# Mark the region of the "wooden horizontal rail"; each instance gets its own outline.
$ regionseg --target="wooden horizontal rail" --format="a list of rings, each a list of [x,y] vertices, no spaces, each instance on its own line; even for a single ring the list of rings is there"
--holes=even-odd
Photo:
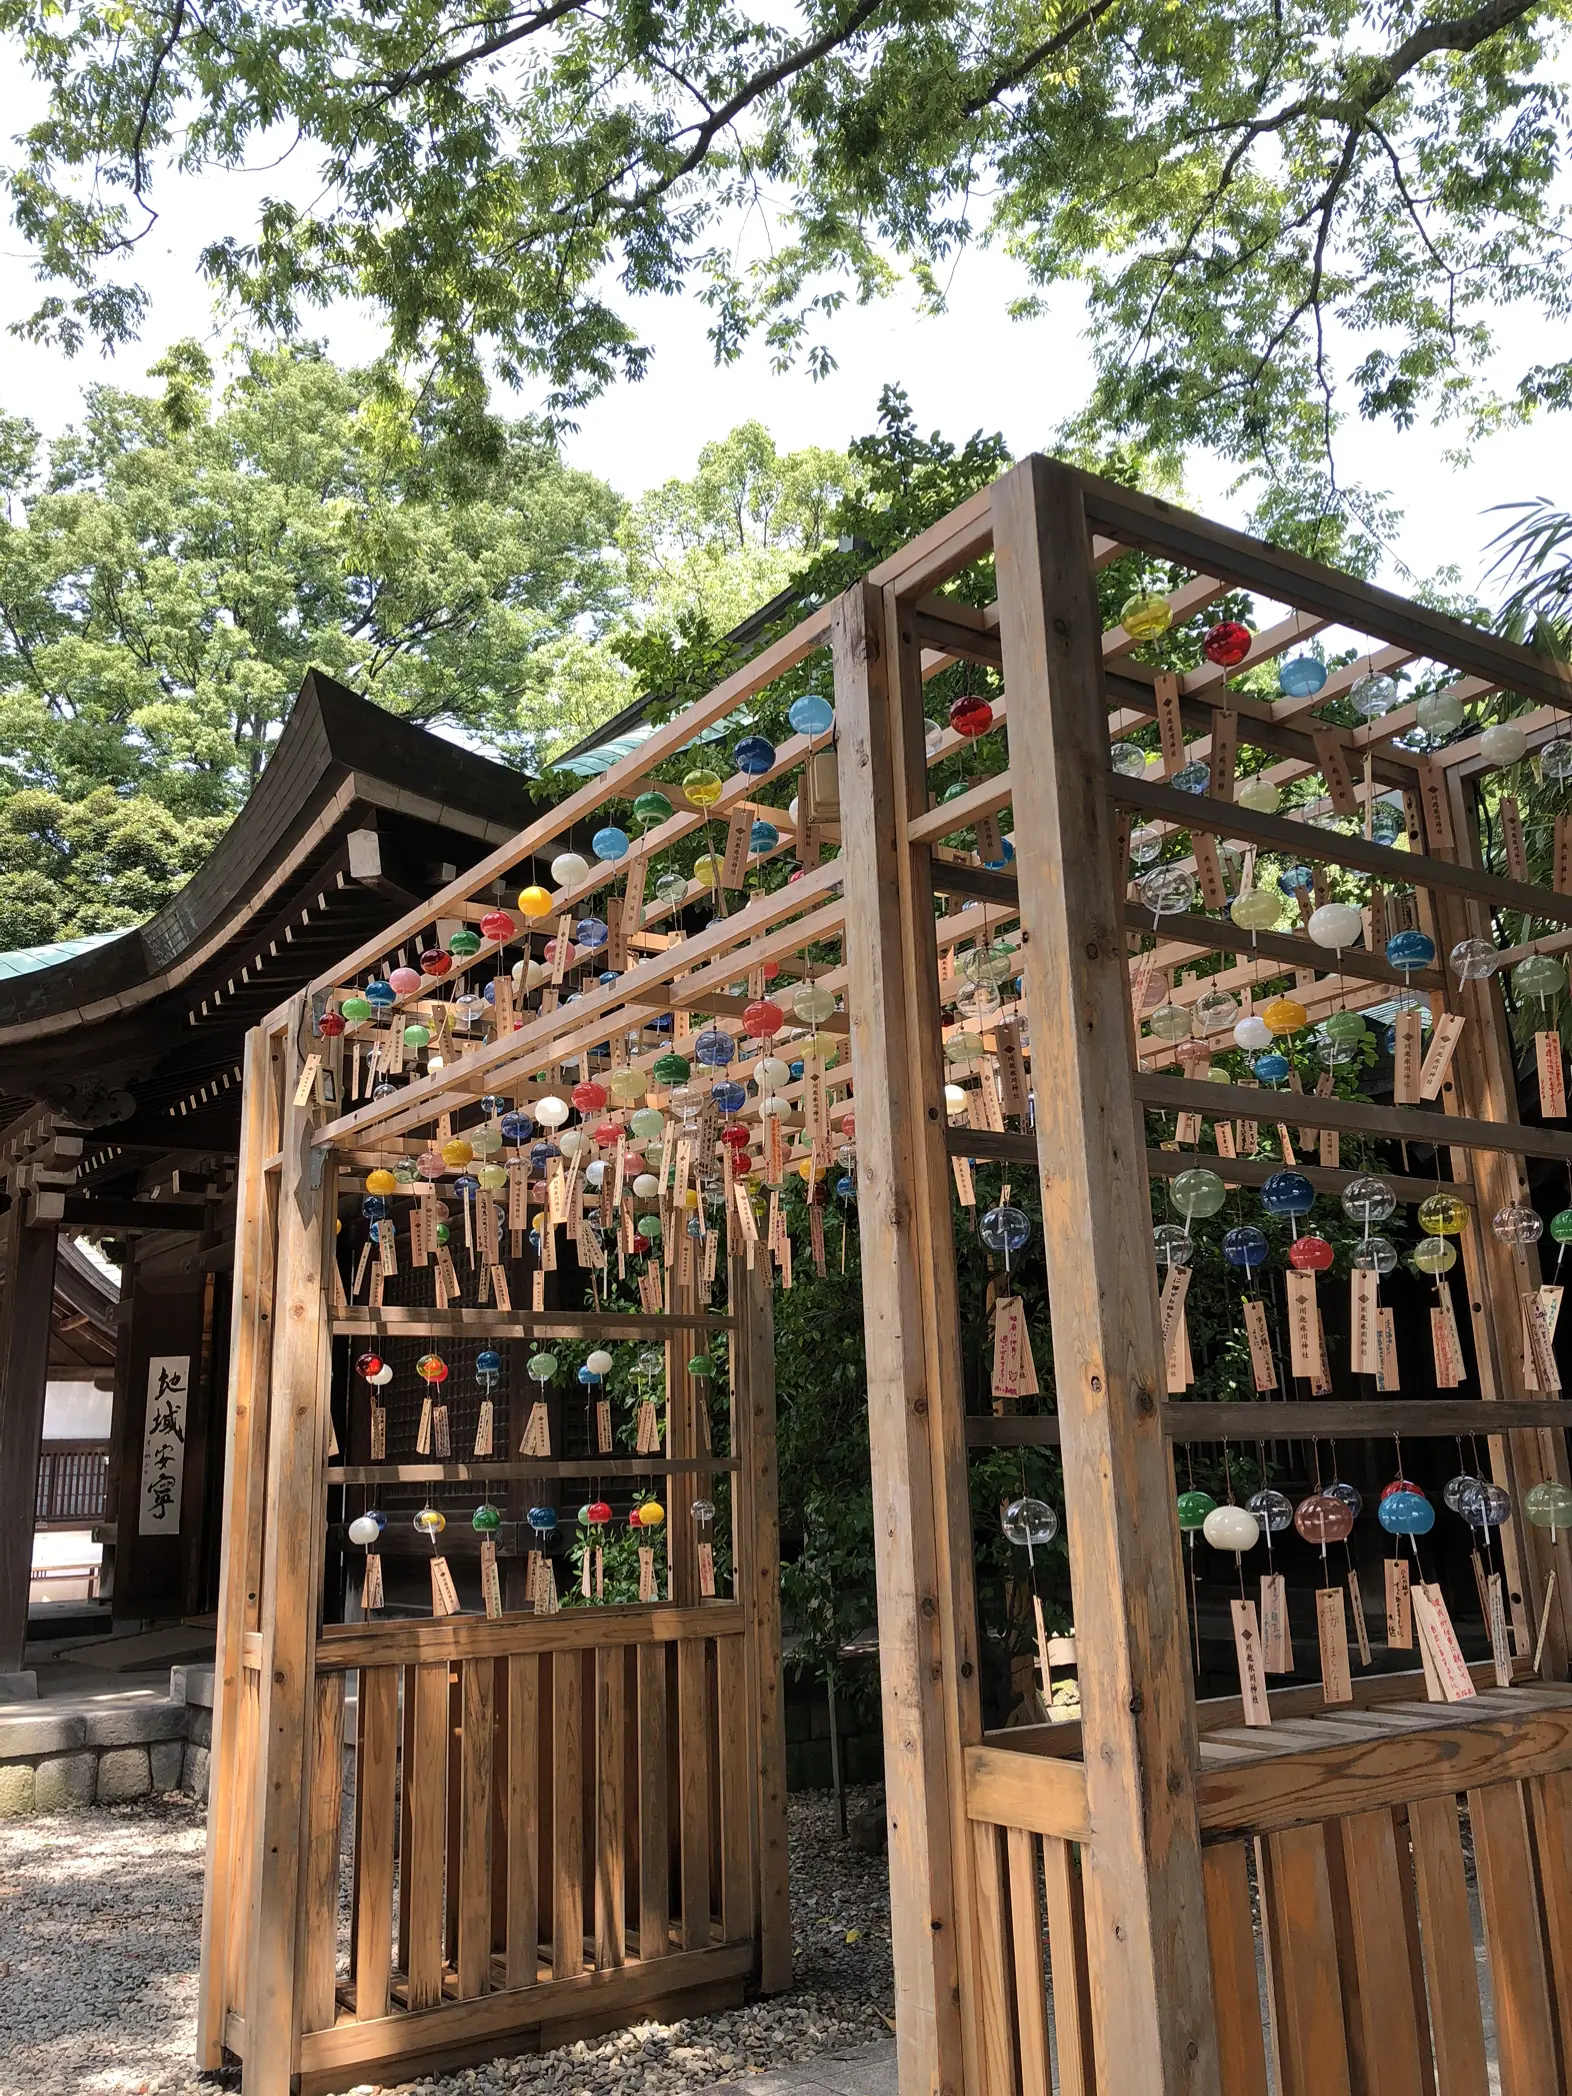
[[[1149,1174],[1169,1179],[1198,1164],[1218,1170],[1227,1184],[1259,1187],[1283,1167],[1277,1159],[1225,1159],[1210,1153],[1149,1147],[1145,1156]],[[976,1130],[963,1125],[950,1125],[946,1132],[947,1153],[981,1162],[1009,1162],[1036,1170],[1039,1161],[1036,1136],[1029,1132]],[[1264,1091],[1246,1093],[1258,1103],[1252,1113],[1239,1115],[1216,1111],[1214,1096],[1224,1088],[1205,1080],[1189,1081],[1206,1098],[1200,1109],[1208,1118],[1298,1121],[1302,1116],[1290,1111],[1266,1113],[1260,1103],[1263,1099],[1300,1105],[1302,1095]],[[1476,1191],[1467,1182],[1382,1172],[1381,1176],[1402,1201],[1419,1202],[1438,1190],[1452,1193],[1472,1205]],[[1361,1172],[1303,1163],[1297,1167],[1319,1194],[1338,1194]],[[1242,1088],[1227,1088],[1236,1094]]]
[[[495,1620],[470,1615],[325,1626],[316,1645],[316,1665],[319,1671],[452,1660],[495,1658],[514,1654],[678,1642],[692,1639],[741,1635],[745,1626],[745,1611],[737,1602],[718,1601],[686,1609],[668,1604],[568,1606],[555,1615],[517,1615]]]
[[[747,1976],[753,1965],[752,1940],[680,1952],[518,1988],[496,1990],[464,2001],[449,2000],[427,2009],[360,2022],[347,2018],[331,2028],[307,2033],[299,2040],[302,2088],[343,2088],[355,2082],[384,2079],[372,2069],[396,2063],[401,2080],[435,2070],[453,2058],[486,2057],[485,2047],[514,2033],[574,2018],[599,2029],[604,2021],[628,2021],[636,2010],[670,2002],[675,2014],[684,1992]]]
[[[1489,906],[1572,924],[1572,897],[1414,852],[1396,850],[1356,835],[1345,835],[1213,799],[1109,773],[1109,791],[1115,802],[1169,821],[1177,829],[1240,839],[1311,862],[1329,863],[1373,874],[1391,887],[1422,887],[1462,894]]]
[[[1312,940],[1265,932],[1254,935],[1229,920],[1189,913],[1163,917],[1161,928],[1163,938],[1213,952],[1231,952],[1247,958],[1278,960],[1297,970],[1312,969],[1333,981],[1339,974],[1360,980],[1430,990],[1445,989],[1445,978],[1438,969],[1414,970],[1407,976],[1381,956],[1356,947],[1344,950],[1340,960]],[[1126,902],[1124,919],[1127,930],[1152,934],[1152,913],[1137,902]]]
[[[1523,1686],[1450,1707],[1456,1721],[1404,1729],[1202,1770],[1195,1779],[1202,1836],[1237,1838],[1457,1793],[1482,1784],[1495,1785],[1572,1768],[1572,1703],[1541,1700],[1567,1692]]]
[[[1041,1758],[1077,1760],[1082,1754],[1082,1726],[1077,1718],[1057,1723],[1043,1722],[985,1732],[982,1744]],[[1374,1674],[1355,1674],[1351,1681],[1352,1701],[1337,1707],[1337,1715],[1350,1710],[1370,1710],[1401,1703],[1426,1704],[1426,1684],[1422,1669],[1418,1667]],[[1268,1687],[1267,1696],[1274,1721],[1328,1713],[1322,1686],[1317,1682],[1298,1686]],[[1244,1709],[1241,1696],[1199,1698],[1195,1705],[1198,1734],[1201,1740],[1243,1723]],[[1497,1688],[1492,1660],[1469,1662],[1468,1671],[1477,1691],[1484,1693]]]
[[[1572,1424],[1572,1406],[1558,1399],[1415,1399],[1304,1401],[1269,1400],[1162,1402],[1162,1421],[1167,1438],[1182,1444],[1302,1439],[1383,1437],[1395,1434],[1419,1438],[1502,1433],[1519,1429],[1565,1428]],[[1060,1444],[1060,1421],[1052,1414],[967,1415],[966,1442],[972,1448],[1052,1447]]]
[[[1421,655],[1562,708],[1572,710],[1572,672],[1564,665],[1473,626],[1179,508],[1097,476],[1081,474],[1081,481],[1088,524],[1130,544],[1168,557],[1202,573],[1223,575],[1229,582],[1373,637],[1406,646]]]
[[[931,843],[969,826],[979,818],[1003,809],[1011,801],[1011,775],[1007,771],[984,779],[961,794],[928,810],[910,821],[907,828],[908,841],[913,844]]]
[[[678,1474],[735,1472],[741,1469],[740,1458],[708,1454],[694,1457],[614,1457],[587,1455],[581,1457],[517,1459],[493,1463],[483,1460],[404,1464],[395,1463],[331,1466],[323,1473],[327,1486],[365,1486],[454,1482],[501,1482],[531,1478],[632,1478]]]
[[[1204,1402],[1168,1401],[1161,1408],[1168,1437],[1185,1444],[1226,1439],[1277,1440],[1314,1436],[1327,1438],[1397,1434],[1416,1437],[1490,1434],[1518,1429],[1565,1428],[1572,1423],[1572,1405],[1557,1399],[1413,1399]]]
[[[734,1330],[738,1319],[723,1313],[696,1310],[693,1314],[590,1312],[501,1313],[485,1308],[436,1308],[386,1305],[379,1311],[352,1308],[333,1317],[330,1328],[335,1335],[372,1337],[539,1338],[574,1340],[607,1337],[615,1341],[658,1338],[697,1328],[720,1331]]]
[[[1132,1077],[1137,1101],[1151,1109],[1196,1112],[1211,1120],[1281,1121],[1295,1125],[1336,1130],[1343,1134],[1469,1150],[1485,1150],[1572,1163],[1572,1135],[1516,1123],[1474,1120],[1407,1107],[1387,1108],[1363,1102],[1180,1078],[1139,1070]]]
[[[1171,1178],[1199,1163],[1218,1169],[1226,1184],[1259,1187],[1283,1167],[1277,1159],[1226,1159],[1209,1153],[1148,1148],[1147,1169],[1152,1176]],[[1437,1191],[1445,1191],[1472,1206],[1478,1197],[1472,1183],[1445,1178],[1418,1177],[1382,1171],[1380,1175],[1401,1202],[1418,1203]],[[1307,1178],[1318,1194],[1337,1194],[1363,1173],[1302,1163],[1295,1167]]]
[[[971,1820],[999,1826],[1016,1827],[1047,1836],[1079,1842],[1089,1841],[1091,1832],[1084,1767],[1078,1761],[1011,1751],[985,1745],[967,1747],[964,1752],[967,1815]]]
[[[1277,784],[1321,770],[1321,758],[1311,734],[1285,717],[1285,709],[1247,705],[1242,694],[1232,693],[1239,745],[1266,749],[1282,761],[1266,774]],[[1352,770],[1362,771],[1365,752],[1370,754],[1372,777],[1383,790],[1413,788],[1421,760],[1415,755],[1384,744],[1366,728],[1352,731],[1317,722],[1314,732],[1330,734],[1339,742]],[[1105,675],[1106,696],[1133,717],[1129,724],[1156,714],[1155,669],[1150,664],[1132,663],[1109,667]],[[1179,708],[1187,746],[1210,743],[1216,703],[1183,697]]]

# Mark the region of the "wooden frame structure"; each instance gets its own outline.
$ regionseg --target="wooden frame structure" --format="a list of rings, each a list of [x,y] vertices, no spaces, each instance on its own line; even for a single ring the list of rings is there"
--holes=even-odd
[[[1271,1731],[1242,1728],[1240,1699],[1196,1703],[1171,1448],[1244,1439],[1478,1432],[1511,1495],[1568,1475],[1560,1396],[1525,1386],[1520,1324],[1537,1254],[1497,1243],[1487,1217],[1527,1198],[1529,1159],[1572,1161],[1572,1134],[1522,1125],[1500,987],[1424,969],[1411,982],[1466,1022],[1437,1108],[1295,1096],[1292,1121],[1386,1145],[1434,1145],[1434,1173],[1387,1172],[1405,1201],[1441,1177],[1468,1202],[1466,1327],[1477,1396],[1273,1400],[1251,1408],[1169,1400],[1151,1249],[1149,1184],[1189,1163],[1150,1116],[1259,1117],[1262,1095],[1185,1076],[1130,1016],[1152,976],[1233,955],[1171,999],[1292,979],[1312,1018],[1387,1002],[1399,973],[1371,943],[1340,956],[1193,908],[1157,927],[1127,887],[1129,822],[1353,870],[1405,896],[1441,956],[1508,910],[1561,927],[1518,951],[1572,948],[1572,895],[1493,872],[1480,844],[1477,736],[1427,755],[1404,745],[1412,705],[1352,729],[1321,712],[1366,670],[1432,664],[1465,700],[1515,693],[1531,743],[1558,736],[1572,707],[1572,676],[1524,650],[1119,487],[1033,457],[798,626],[622,761],[330,973],[250,1038],[202,2008],[203,2063],[241,2052],[250,2096],[403,2072],[787,1973],[768,1276],[778,1200],[762,1233],[743,1161],[776,1193],[794,1164],[821,1182],[846,1100],[855,1097],[901,2090],[971,2096],[1478,2096],[1486,2082],[1463,1832],[1476,1860],[1503,2096],[1569,2087],[1572,2036],[1572,1596],[1567,1542],[1516,1521],[1501,1534],[1511,1649],[1464,1704],[1430,1702],[1421,1673],[1363,1677],[1334,1711],[1312,1686],[1270,1691]],[[670,1473],[720,1473],[683,1360],[690,1333],[724,1329],[732,1368],[733,1596],[697,1597],[686,1509],[671,1510],[672,1593],[653,1607],[338,1626],[322,1621],[328,1494],[370,1483],[369,1466],[333,1462],[333,1335],[464,1335],[497,1327],[494,1311],[333,1307],[338,1174],[406,1165],[449,1133],[624,1065],[675,1115],[658,1061],[703,1022],[739,1035],[772,963],[837,1006],[767,1037],[804,1070],[740,1108],[741,1159],[701,1119],[684,1170],[720,1182],[727,1308],[711,1310],[694,1239],[662,1229],[624,1335],[666,1338]],[[985,1730],[968,1469],[975,1448],[1059,1446],[1081,1667],[1080,1723]],[[967,1411],[950,1192],[957,1158],[1040,1175],[1054,1409]],[[1239,589],[1285,607],[1244,667],[1335,625],[1365,638],[1359,661],[1304,699],[1260,700],[1209,664],[1167,681],[1098,610],[1097,572],[1131,553],[1180,572],[1167,600],[1181,621]],[[961,1122],[949,1110],[947,1045],[950,960],[1016,926],[1034,1109]],[[804,664],[835,690],[838,811],[822,777],[823,733],[793,735],[759,768],[682,789],[658,773]],[[966,739],[923,718],[924,680],[965,660],[1002,672],[1009,765],[934,806],[928,774]],[[1237,802],[1234,755],[1254,746],[1280,785],[1319,775],[1340,806],[1400,795],[1408,849]],[[498,897],[655,785],[669,804],[616,856],[556,871],[540,919],[501,925]],[[346,1674],[358,1672],[353,1971],[335,1960]],[[1113,772],[1108,743],[1161,719],[1165,772],[1209,757],[1208,792]],[[358,1097],[362,1053],[414,1018],[442,1048]],[[536,1294],[508,1335],[583,1338],[616,1318]],[[945,843],[1012,806],[1013,866]],[[644,1891],[654,1851],[674,1858],[661,1957],[629,1955],[660,1922]],[[313,1029],[399,967],[413,972],[330,1042]],[[702,843],[710,870],[645,897],[645,875]],[[420,957],[459,925],[480,934],[440,976]],[[492,975],[491,1009],[453,1021],[453,987]],[[991,558],[998,598],[981,608],[949,586]],[[684,1713],[680,1741],[646,1719],[645,1686]],[[1280,1161],[1250,1154],[1227,1165],[1233,1183],[1256,1186]],[[607,939],[571,950],[578,915],[598,908]],[[659,1214],[681,1214],[663,1142]],[[1325,1161],[1310,1176],[1333,1193],[1353,1174]],[[849,1034],[850,1060],[824,1068],[825,1043]],[[315,1054],[336,1081],[331,1105],[313,1087]]]

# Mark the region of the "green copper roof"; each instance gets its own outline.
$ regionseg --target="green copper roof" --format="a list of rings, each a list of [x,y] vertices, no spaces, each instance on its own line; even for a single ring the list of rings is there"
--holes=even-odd
[[[74,939],[62,940],[0,953],[0,978],[16,977],[47,968],[70,959],[107,941],[125,936],[124,931],[112,931]]]

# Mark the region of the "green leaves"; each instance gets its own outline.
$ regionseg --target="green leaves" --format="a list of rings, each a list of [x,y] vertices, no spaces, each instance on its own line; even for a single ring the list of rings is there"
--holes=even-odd
[[[1569,297],[1563,205],[1555,190],[1567,104],[1554,65],[1569,0],[1489,0],[1456,14],[1422,0],[1258,0],[1200,9],[1144,0],[810,0],[792,13],[725,0],[706,5],[533,0],[478,16],[450,0],[402,0],[370,11],[327,0],[162,0],[62,15],[48,0],[4,0],[0,13],[49,99],[8,169],[13,212],[42,279],[31,331],[75,348],[90,334],[121,341],[141,323],[134,247],[169,171],[233,166],[287,129],[325,178],[311,205],[270,200],[256,225],[213,245],[204,264],[222,294],[264,327],[289,331],[324,300],[354,296],[382,313],[396,359],[435,366],[453,400],[482,405],[489,376],[544,379],[555,415],[645,367],[637,301],[697,285],[710,304],[718,358],[762,332],[778,360],[828,367],[838,305],[887,289],[897,259],[938,302],[955,250],[981,235],[1005,242],[1024,263],[1039,297],[1072,282],[1085,290],[1097,367],[1094,423],[1167,451],[1197,441],[1282,476],[1327,452],[1341,418],[1442,414],[1474,427],[1566,397],[1567,363],[1494,373],[1495,314],[1517,304],[1559,319]]]
[[[103,789],[150,851],[131,866],[70,830],[38,862],[56,885],[53,917],[42,894],[27,890],[28,939],[140,921],[192,870],[253,785],[307,670],[315,665],[413,720],[454,729],[524,763],[575,738],[624,700],[623,677],[598,640],[622,603],[621,579],[608,551],[622,505],[601,482],[563,468],[551,438],[530,422],[453,425],[446,396],[414,397],[384,373],[341,371],[311,349],[253,355],[216,401],[213,368],[196,344],[178,344],[155,369],[162,397],[92,389],[82,424],[46,450],[26,422],[0,420],[0,820],[30,792],[95,808]]]

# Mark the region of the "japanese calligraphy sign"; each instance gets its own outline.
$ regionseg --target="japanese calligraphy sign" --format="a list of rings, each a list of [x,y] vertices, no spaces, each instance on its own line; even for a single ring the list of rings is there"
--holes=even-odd
[[[140,1503],[139,1533],[143,1535],[179,1535],[189,1387],[190,1356],[156,1356],[149,1360]]]

